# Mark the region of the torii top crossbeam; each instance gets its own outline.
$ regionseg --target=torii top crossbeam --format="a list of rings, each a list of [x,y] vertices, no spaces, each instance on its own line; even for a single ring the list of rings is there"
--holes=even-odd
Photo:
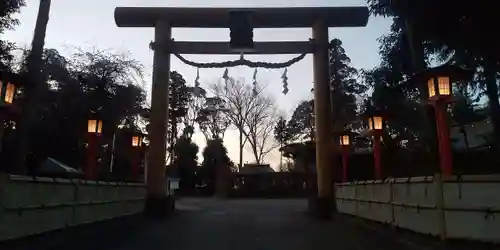
[[[210,28],[229,28],[228,23],[230,12],[235,11],[248,11],[253,13],[253,28],[266,28],[311,27],[317,19],[322,19],[328,27],[365,27],[368,21],[369,13],[367,7],[304,7],[282,8],[189,8],[167,7],[117,7],[114,14],[115,20],[118,27],[154,27],[159,20],[168,20],[170,27],[177,27]]]

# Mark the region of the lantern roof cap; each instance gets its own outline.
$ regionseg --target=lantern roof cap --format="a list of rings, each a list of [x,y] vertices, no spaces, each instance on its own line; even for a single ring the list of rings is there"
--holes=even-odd
[[[406,85],[410,87],[415,87],[420,84],[427,84],[427,80],[430,78],[440,76],[448,76],[453,79],[462,80],[470,80],[473,78],[474,72],[473,70],[463,68],[455,65],[449,64],[445,64],[435,67],[429,68],[423,71],[417,73],[410,77],[410,78],[407,82],[402,84],[403,86]]]
[[[100,108],[90,108],[88,112],[88,119],[91,120],[103,120],[103,115],[102,107],[98,107]]]
[[[374,135],[374,131],[367,128],[363,130],[360,135],[360,138],[364,138],[373,136]]]
[[[136,128],[134,128],[131,132],[133,136],[143,136],[146,134],[144,133],[140,130]]]
[[[351,137],[359,137],[360,135],[360,133],[356,132],[347,129],[342,131],[336,132],[334,132],[333,135],[336,136],[342,136],[347,135]]]
[[[19,74],[7,71],[1,71],[0,69],[0,80],[3,81],[1,82],[6,81],[17,86],[21,86],[26,82],[25,77]]]
[[[365,111],[360,115],[364,118],[368,118],[374,116],[379,116],[384,117],[386,116],[384,111],[380,108],[373,105],[373,103],[371,103],[367,105]]]
[[[122,129],[125,133],[130,135],[131,136],[142,136],[146,135],[146,134],[142,132],[142,130],[134,125],[130,126],[124,126]]]

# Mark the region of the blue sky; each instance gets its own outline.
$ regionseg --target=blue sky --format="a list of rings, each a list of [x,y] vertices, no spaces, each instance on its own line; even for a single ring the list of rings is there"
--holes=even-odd
[[[74,52],[74,47],[112,49],[119,52],[129,52],[132,57],[138,60],[145,66],[146,76],[146,88],[150,91],[151,81],[152,52],[147,45],[153,38],[153,28],[118,28],[114,22],[113,13],[115,7],[122,6],[175,7],[289,7],[312,6],[365,6],[365,0],[251,0],[220,0],[216,1],[202,0],[83,0],[54,0],[52,4],[46,39],[46,48],[57,48],[63,54]],[[329,28],[330,38],[339,38],[342,42],[347,54],[351,57],[353,66],[359,68],[372,68],[379,63],[377,38],[389,31],[390,20],[371,17],[367,27],[359,28]],[[281,70],[258,69],[258,81],[268,86],[266,90],[275,97],[277,106],[284,112],[291,113],[299,101],[309,98],[309,92],[312,86],[312,58],[308,55],[304,60],[290,67],[288,71],[290,93],[282,95]],[[39,0],[27,0],[27,5],[18,16],[22,24],[14,30],[6,32],[2,39],[13,41],[23,47],[28,47],[31,41],[39,4]],[[173,38],[179,41],[229,41],[229,29],[173,29]],[[289,29],[258,29],[254,31],[254,40],[259,41],[283,41],[290,40],[305,41],[311,37],[311,29]],[[193,84],[196,76],[196,69],[182,63],[172,56],[172,69],[182,73],[189,84]],[[218,80],[222,76],[224,69],[200,69],[200,82],[205,85]],[[235,131],[229,131],[224,138],[231,158],[238,161],[237,137]],[[237,59],[238,56],[208,56],[187,55],[188,59],[201,62],[231,60]],[[254,70],[243,66],[229,69],[230,76],[246,78],[250,83]],[[288,60],[295,55],[273,55],[271,56],[246,56],[251,60],[258,60],[275,62]],[[265,160],[275,166],[279,160],[278,154],[274,152]],[[201,149],[205,145],[202,135],[195,138]],[[246,151],[244,157],[244,161],[252,161],[251,150]]]

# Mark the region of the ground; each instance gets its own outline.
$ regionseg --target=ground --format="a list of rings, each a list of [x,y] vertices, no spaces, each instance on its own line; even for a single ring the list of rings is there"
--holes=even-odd
[[[357,250],[368,249],[372,250],[423,249],[409,242],[400,242],[393,238],[389,241],[380,235],[358,225],[346,217],[340,216],[330,221],[319,221],[309,218],[305,213],[307,206],[307,200],[275,199],[222,200],[214,199],[181,199],[177,205],[179,212],[166,223],[155,223],[128,238],[114,249],[121,250],[150,249],[181,249],[186,250],[211,249],[224,250],[228,249],[249,250],[305,250],[324,249]]]
[[[225,250],[320,250],[324,249],[351,250],[466,250],[481,250],[500,249],[496,246],[486,246],[468,242],[455,242],[444,244],[436,239],[343,215],[337,215],[329,221],[319,221],[306,216],[307,201],[294,199],[237,199],[223,200],[212,198],[184,198],[177,201],[177,211],[172,217],[162,221],[146,219],[140,215],[90,225],[52,233],[32,238],[24,239],[4,245],[0,244],[0,249],[26,249],[55,250],[69,249],[76,250],[157,250],[161,249],[190,250],[210,249]]]

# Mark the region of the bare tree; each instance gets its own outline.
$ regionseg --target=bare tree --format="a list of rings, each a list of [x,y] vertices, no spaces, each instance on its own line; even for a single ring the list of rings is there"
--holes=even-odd
[[[190,141],[194,133],[197,120],[199,118],[200,112],[205,104],[206,93],[205,89],[198,86],[188,87],[189,96],[189,100],[187,103],[187,108],[185,116],[183,118],[183,127],[184,125],[183,135]]]
[[[246,143],[249,143],[257,163],[262,163],[265,156],[278,146],[273,137],[273,130],[277,115],[271,98],[267,97],[263,91],[265,89],[259,85],[255,86],[248,84],[241,78],[237,80],[230,77],[227,81],[215,83],[211,87],[211,91],[217,96],[225,101],[228,109],[227,116],[239,132],[239,143],[240,157],[239,166],[242,166],[243,160],[243,150]]]
[[[228,117],[239,132],[239,167],[242,167],[243,161],[243,150],[247,140],[248,129],[245,122],[250,114],[254,100],[254,96],[252,92],[252,87],[244,82],[244,79],[235,80],[234,78],[230,78],[224,82],[221,81],[212,85],[211,88],[211,92],[216,96],[226,101],[227,107],[230,111],[226,113]]]
[[[248,129],[246,136],[251,147],[256,163],[261,164],[266,156],[273,150],[280,146],[274,138],[274,127],[279,116],[277,110],[274,106],[274,103],[272,99],[261,94],[254,97],[254,101],[250,110],[250,113],[245,121],[246,126]]]

